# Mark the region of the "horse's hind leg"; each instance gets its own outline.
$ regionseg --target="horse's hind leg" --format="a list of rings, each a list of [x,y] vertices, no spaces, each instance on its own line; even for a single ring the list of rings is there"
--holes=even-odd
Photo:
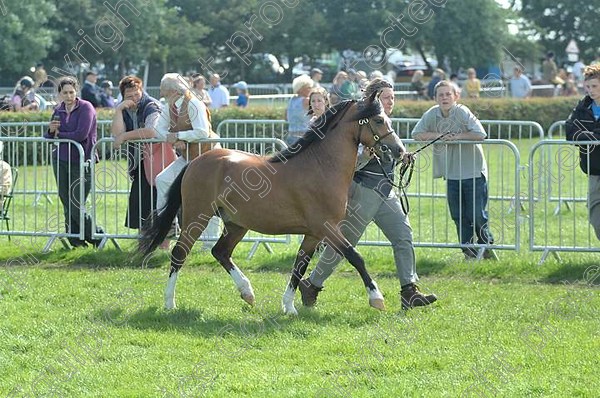
[[[172,309],[176,308],[175,297],[175,289],[179,271],[183,265],[191,249],[205,228],[208,221],[198,217],[198,220],[192,223],[188,223],[182,230],[178,240],[175,245],[171,253],[171,267],[168,282],[165,291],[165,305],[166,309]]]
[[[294,305],[295,292],[301,280],[305,273],[309,263],[320,241],[320,240],[309,235],[305,236],[301,245],[294,263],[294,267],[290,279],[283,296],[282,303],[283,310],[285,314],[293,315],[297,315],[298,313]]]
[[[255,299],[254,293],[250,282],[242,272],[233,262],[231,258],[231,254],[237,245],[244,237],[248,230],[236,224],[230,223],[225,223],[225,227],[223,233],[217,242],[213,247],[211,251],[213,255],[229,274],[234,281],[242,299],[251,305],[254,305]]]
[[[367,272],[364,260],[352,245],[341,233],[328,235],[325,242],[332,247],[339,254],[345,257],[351,265],[355,267],[364,282],[369,298],[369,305],[380,310],[385,310],[384,298],[377,285]]]

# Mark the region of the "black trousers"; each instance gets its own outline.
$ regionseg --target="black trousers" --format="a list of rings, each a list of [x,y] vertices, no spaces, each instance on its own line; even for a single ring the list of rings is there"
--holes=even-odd
[[[84,230],[84,240],[77,238],[68,238],[69,242],[74,246],[84,246],[86,241],[97,246],[101,240],[96,240],[92,239],[92,221],[91,217],[85,210],[85,203],[90,192],[91,188],[91,175],[89,167],[85,167],[84,175],[80,175],[79,163],[74,163],[53,159],[53,168],[58,188],[59,197],[63,206],[66,232],[70,234],[79,234],[82,227]],[[84,190],[84,196],[81,202],[79,192],[81,184],[83,184]],[[80,209],[84,208],[83,221],[80,216]],[[97,232],[103,232],[101,228],[97,228]]]

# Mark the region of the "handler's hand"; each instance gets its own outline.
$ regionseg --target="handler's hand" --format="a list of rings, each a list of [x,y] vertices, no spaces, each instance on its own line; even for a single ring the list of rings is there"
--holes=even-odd
[[[403,163],[408,165],[409,164],[414,163],[414,162],[416,159],[416,154],[415,154],[412,152],[406,152],[403,154],[402,161]]]

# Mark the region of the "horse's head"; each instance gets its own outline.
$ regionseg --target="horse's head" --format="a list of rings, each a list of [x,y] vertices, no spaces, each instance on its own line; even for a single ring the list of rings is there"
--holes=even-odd
[[[373,149],[376,155],[388,161],[394,159],[399,160],[403,153],[404,148],[400,139],[395,132],[390,119],[386,113],[379,99],[379,94],[375,91],[371,96],[362,100],[359,106],[361,107],[358,120],[359,128],[358,141],[365,146]]]

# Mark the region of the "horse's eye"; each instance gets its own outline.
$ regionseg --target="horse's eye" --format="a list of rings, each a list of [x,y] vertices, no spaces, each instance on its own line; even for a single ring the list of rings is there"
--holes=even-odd
[[[381,125],[384,123],[383,119],[377,119],[375,120],[376,124]]]

